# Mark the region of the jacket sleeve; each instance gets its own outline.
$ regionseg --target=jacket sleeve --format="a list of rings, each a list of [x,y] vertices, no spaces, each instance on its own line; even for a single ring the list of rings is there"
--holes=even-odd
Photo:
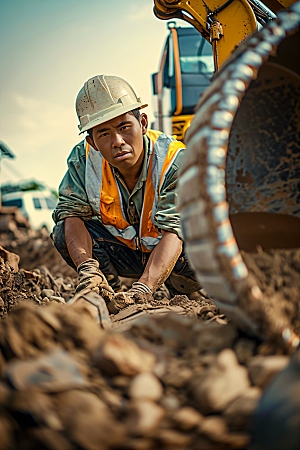
[[[53,221],[56,223],[68,217],[79,217],[85,221],[91,219],[94,213],[88,199],[85,187],[85,177],[86,157],[83,142],[80,142],[72,151],[68,159],[68,169],[59,187],[59,201],[56,208],[53,213]]]
[[[175,233],[182,241],[181,223],[180,218],[180,214],[176,210],[176,190],[178,177],[178,173],[181,161],[184,153],[184,148],[177,156],[170,169],[163,184],[158,201],[157,211],[154,218],[154,223],[158,229],[167,231]]]

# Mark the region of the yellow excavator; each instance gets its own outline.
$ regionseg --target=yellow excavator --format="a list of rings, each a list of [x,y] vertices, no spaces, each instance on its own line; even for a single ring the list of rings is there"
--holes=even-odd
[[[181,212],[183,232],[187,253],[200,283],[215,300],[220,309],[230,317],[261,336],[280,335],[294,347],[299,346],[299,338],[290,327],[281,302],[267,296],[262,292],[254,275],[250,274],[241,254],[242,250],[250,252],[261,246],[263,250],[300,248],[300,32],[300,3],[287,0],[265,0],[265,5],[256,0],[230,0],[223,4],[221,0],[155,0],[154,12],[161,20],[179,18],[191,23],[212,46],[215,68],[215,74],[209,87],[205,90],[196,106],[196,113],[186,134],[187,151],[179,182],[178,205]]]
[[[169,20],[167,24],[169,32],[163,49],[158,72],[152,75],[153,105],[155,120],[152,127],[172,135],[179,140],[183,140],[186,131],[193,117],[195,104],[200,96],[209,85],[213,74],[230,54],[234,48],[260,25],[275,17],[274,13],[258,0],[253,0],[253,2],[228,0],[224,5],[215,2],[161,1],[156,0],[154,10],[156,15],[161,19],[180,18],[194,25],[194,27],[185,27],[177,26],[175,22]]]

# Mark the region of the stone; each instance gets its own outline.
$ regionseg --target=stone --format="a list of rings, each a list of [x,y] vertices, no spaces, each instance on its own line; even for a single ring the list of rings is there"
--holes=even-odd
[[[212,352],[217,353],[226,348],[231,347],[233,341],[236,336],[236,332],[235,328],[230,325],[224,327],[211,323],[213,324],[202,326],[203,327],[198,327],[197,344],[196,343],[197,348],[200,353],[205,352]],[[203,309],[201,309],[202,314]]]
[[[148,372],[144,372],[136,376],[132,381],[129,388],[129,394],[132,399],[147,399],[157,401],[162,397],[163,393],[163,388],[159,380],[152,374]]]
[[[128,426],[129,430],[134,433],[141,435],[147,434],[153,432],[158,426],[160,422],[164,416],[164,409],[152,401],[142,399],[144,400],[138,400],[133,403],[131,411],[129,415]]]
[[[239,365],[235,354],[231,349],[225,349],[220,352],[213,364],[206,369],[203,373],[192,382],[190,392],[196,407],[201,413],[206,414],[223,411],[233,400],[244,392],[250,385],[247,369]]]
[[[163,381],[166,385],[170,385],[176,388],[180,388],[187,384],[187,383],[193,376],[193,371],[190,369],[186,367],[178,367],[175,371],[173,370],[169,372],[165,375],[163,377]]]
[[[160,448],[177,449],[175,448],[185,449],[189,447],[191,443],[192,439],[190,436],[184,434],[174,430],[166,429],[162,429],[164,430],[160,430],[157,436],[158,439],[162,445],[162,447],[157,447]]]
[[[96,363],[103,372],[109,375],[117,375],[134,376],[144,371],[148,371],[152,369],[155,363],[156,358],[153,354],[146,350],[142,350],[133,342],[120,335],[112,334],[107,337],[107,338],[100,347],[96,357]]]
[[[57,392],[76,387],[80,387],[84,388],[89,386],[89,382],[84,376],[81,364],[67,352],[64,350],[57,349],[49,353],[42,354],[40,357],[28,360],[23,360],[15,359],[5,366],[5,377],[16,390],[20,390],[37,389],[43,392]]]
[[[116,421],[110,410],[94,393],[77,390],[71,390],[54,396],[57,407],[57,412],[63,424],[65,430],[68,430],[69,437],[74,446],[88,450],[97,450],[107,448],[120,448],[126,434],[124,425]]]
[[[175,410],[179,408],[180,404],[179,399],[174,395],[167,395],[163,397],[160,403],[166,409],[172,411],[170,410]]]
[[[42,289],[41,294],[43,297],[47,297],[49,298],[55,295],[55,294],[54,290],[50,289]]]
[[[0,404],[3,404],[7,402],[9,398],[11,393],[10,389],[7,385],[2,382],[0,382]]]
[[[51,297],[50,295],[50,300],[53,301],[55,301],[59,303],[65,303],[65,302],[64,298],[57,296],[52,295]]]
[[[200,426],[203,420],[203,416],[197,411],[194,408],[186,406],[176,411],[172,418],[180,429],[183,430],[189,430],[197,426]]]
[[[212,416],[210,417],[204,418],[204,419],[200,426],[199,430],[200,434],[202,434],[206,436],[210,439],[216,442],[226,442],[227,440],[228,432],[228,428],[223,418],[222,418],[218,416]]]
[[[244,430],[248,428],[252,415],[258,404],[259,400],[261,396],[261,390],[257,387],[251,387],[238,397],[227,407],[223,413],[223,417],[225,418],[227,424],[231,429],[238,430]]]
[[[289,362],[290,358],[287,356],[281,355],[277,355],[265,356],[257,355],[251,359],[248,365],[249,375],[251,380],[254,385],[258,386],[263,389],[267,386],[276,375],[279,372],[285,368]]]

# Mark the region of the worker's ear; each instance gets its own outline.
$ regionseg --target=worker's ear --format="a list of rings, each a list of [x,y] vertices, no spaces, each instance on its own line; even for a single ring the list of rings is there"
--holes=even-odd
[[[93,141],[89,135],[86,136],[86,142],[87,140],[88,144],[94,148],[94,150],[98,151],[98,150],[95,146],[94,142]]]
[[[147,132],[148,126],[148,118],[146,114],[145,113],[141,113],[140,120],[141,125],[142,129],[142,133],[144,136]]]

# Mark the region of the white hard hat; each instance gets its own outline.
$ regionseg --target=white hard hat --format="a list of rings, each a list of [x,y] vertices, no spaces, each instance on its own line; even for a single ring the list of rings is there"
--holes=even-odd
[[[139,108],[141,109],[148,106],[148,104],[143,103],[140,97],[138,98],[131,86],[126,81],[121,78],[114,76],[98,75],[88,80],[78,94],[76,101],[76,109],[80,125],[78,125],[80,134],[100,124],[110,120],[134,109]]]

